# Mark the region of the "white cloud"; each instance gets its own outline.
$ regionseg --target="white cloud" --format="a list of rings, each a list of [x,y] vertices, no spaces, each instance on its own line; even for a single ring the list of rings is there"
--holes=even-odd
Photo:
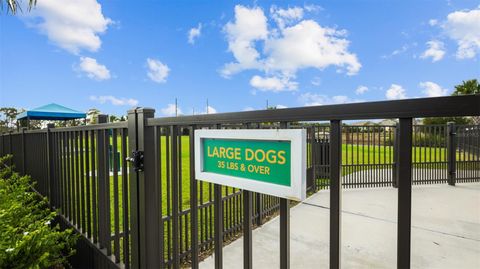
[[[251,107],[246,107],[242,110],[245,111],[252,111],[257,110],[255,108]]]
[[[465,11],[456,11],[448,14],[447,19],[443,26],[446,33],[449,37],[457,42],[458,48],[456,54],[457,59],[465,59],[474,58],[480,51],[480,6],[479,8]]]
[[[427,81],[425,82],[423,82],[419,83],[419,88],[420,86],[423,90],[421,91],[428,97],[432,97],[443,96],[447,95],[448,91],[448,89],[444,89],[439,85],[433,82]]]
[[[280,105],[276,105],[275,108],[278,109],[284,109],[289,107],[284,105],[278,104]]]
[[[130,98],[119,98],[109,95],[111,96],[90,96],[90,100],[93,101],[97,102],[101,104],[104,104],[108,102],[116,106],[126,106],[124,105],[133,106],[137,106],[139,102],[138,100]]]
[[[430,19],[428,23],[429,23],[430,26],[434,26],[438,24],[438,20],[436,19]]]
[[[170,71],[169,67],[165,64],[164,64],[160,61],[155,59],[147,58],[147,64],[148,70],[147,74],[150,79],[155,82],[160,83],[165,83]]]
[[[273,19],[281,29],[285,27],[286,25],[290,25],[295,22],[303,18],[303,8],[298,7],[294,7],[286,9],[279,8],[273,5],[270,9],[270,14]]]
[[[357,89],[355,91],[356,94],[359,95],[363,94],[369,90],[368,87],[364,86],[360,85],[362,86],[357,87]]]
[[[209,106],[208,106],[204,112],[201,114],[213,114],[218,113],[217,109],[213,108],[215,107]]]
[[[264,14],[262,9],[258,8],[258,7],[250,9],[240,5],[236,5],[235,8],[235,22],[228,22],[223,29],[226,34],[229,45],[229,51],[232,52],[237,62],[226,64],[221,72],[223,76],[228,77],[245,69],[252,69],[261,68],[261,64],[257,60],[260,55],[256,49],[254,43],[257,40],[264,40],[268,37],[267,23],[267,19]]]
[[[193,44],[195,43],[195,39],[196,39],[201,36],[201,33],[202,25],[200,22],[196,28],[194,27],[189,30],[188,35],[188,43]]]
[[[305,11],[310,12],[317,12],[323,10],[323,9],[320,5],[310,4],[308,5],[304,5],[304,7]]]
[[[301,102],[306,106],[328,105],[331,104],[338,104],[349,103],[360,102],[363,100],[351,99],[347,96],[343,95],[332,96],[332,97],[326,95],[307,92],[308,93],[301,94],[299,98],[300,102]]]
[[[86,73],[89,78],[97,80],[106,80],[111,78],[110,72],[105,65],[99,64],[96,60],[96,59],[88,57],[80,57],[80,62],[78,66],[78,69],[83,72]]]
[[[418,44],[416,42],[412,42],[414,43],[406,44],[403,45],[399,48],[394,50],[389,54],[380,56],[384,59],[389,59],[395,56],[403,54],[413,47],[416,47]]]
[[[298,69],[307,68],[315,68],[322,70],[331,65],[346,69],[348,75],[354,75],[360,70],[361,66],[355,54],[350,53],[348,50],[349,41],[343,38],[345,31],[322,27],[314,20],[304,20],[293,26],[283,29],[281,38],[270,39],[266,41],[265,50],[269,56],[266,60],[266,70],[279,71],[287,75],[294,75]]]
[[[177,109],[175,104],[168,104],[167,107],[160,109],[160,110],[163,115],[170,116],[181,115],[182,113],[182,111],[178,106]]]
[[[213,114],[218,113],[217,109],[211,106],[207,106],[206,108],[205,106],[205,110],[198,112],[198,114]]]
[[[428,47],[428,49],[419,57],[423,59],[432,58],[432,62],[435,62],[440,60],[444,57],[445,53],[444,45],[443,42],[435,40],[431,40],[426,43]]]
[[[100,48],[102,42],[99,35],[105,32],[112,21],[103,15],[101,5],[95,0],[65,0],[60,3],[56,0],[43,0],[37,2],[36,6],[28,16],[33,20],[27,20],[49,38],[48,39],[58,46],[72,53],[77,54],[83,49],[95,52]],[[39,22],[36,18],[40,18]]]
[[[405,89],[400,85],[396,84],[391,84],[390,88],[386,91],[386,97],[388,100],[392,100],[403,99],[407,98]]]
[[[297,90],[298,86],[298,83],[290,81],[287,77],[282,78],[274,77],[261,77],[257,75],[256,75],[251,78],[250,83],[251,86],[262,91],[270,91],[274,92],[287,91],[292,91]]]
[[[345,39],[346,31],[333,28],[324,27],[312,20],[302,20],[304,13],[302,8],[296,7],[285,9],[272,7],[270,13],[273,20],[277,22],[278,28],[268,29],[267,18],[262,9],[258,7],[250,8],[238,5],[235,8],[235,20],[226,24],[224,28],[228,43],[229,50],[233,55],[235,61],[227,64],[222,68],[221,73],[224,77],[229,77],[244,70],[256,70],[264,73],[264,78],[276,78],[276,86],[268,88],[280,88],[278,81],[283,79],[291,83],[297,83],[292,81],[296,76],[296,72],[301,69],[312,68],[322,70],[330,66],[335,66],[340,71],[346,71],[347,75],[355,75],[362,67],[356,55],[348,51],[349,41]],[[260,81],[259,76],[255,76],[251,79]]]

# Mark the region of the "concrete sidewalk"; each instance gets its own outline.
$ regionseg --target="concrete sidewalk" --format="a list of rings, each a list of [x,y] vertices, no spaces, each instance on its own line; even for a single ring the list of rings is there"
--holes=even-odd
[[[414,186],[412,197],[412,268],[480,268],[480,183],[468,183],[453,187],[446,185],[434,185]],[[397,190],[392,188],[343,190],[342,268],[396,268],[396,248]],[[329,191],[321,191],[300,204],[291,209],[291,268],[329,268]],[[278,217],[253,231],[253,268],[279,268],[279,219]],[[224,268],[243,268],[243,241],[241,238],[224,248]],[[214,268],[214,257],[210,256],[200,264],[200,268]]]

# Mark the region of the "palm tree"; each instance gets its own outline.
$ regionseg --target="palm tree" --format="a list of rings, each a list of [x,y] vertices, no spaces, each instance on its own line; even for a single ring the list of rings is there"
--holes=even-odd
[[[5,4],[7,7],[7,13],[10,12],[14,15],[16,14],[18,10],[22,11],[20,4],[18,0],[0,0],[0,5],[3,12]],[[28,11],[29,11],[36,5],[37,1],[38,0],[28,0]]]
[[[462,81],[462,84],[455,86],[455,90],[453,94],[453,95],[457,95],[476,94],[480,94],[480,86],[479,82],[475,79],[470,79],[472,80]]]
[[[479,82],[475,79],[470,79],[472,80],[462,81],[462,84],[455,86],[455,90],[453,94],[451,95],[459,95],[476,94],[480,94],[480,86]],[[479,125],[480,123],[480,117],[476,116],[477,117],[471,117],[472,120],[475,125]]]

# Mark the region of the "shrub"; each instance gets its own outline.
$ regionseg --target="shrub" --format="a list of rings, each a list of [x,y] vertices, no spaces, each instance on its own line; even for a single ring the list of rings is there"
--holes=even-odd
[[[66,262],[66,258],[74,253],[73,247],[76,241],[77,237],[70,228],[62,231],[58,224],[53,226],[53,221],[57,214],[49,209],[47,200],[32,190],[33,184],[31,179],[27,176],[22,177],[11,168],[5,164],[12,157],[10,156],[0,158],[0,268],[46,268],[59,267]]]

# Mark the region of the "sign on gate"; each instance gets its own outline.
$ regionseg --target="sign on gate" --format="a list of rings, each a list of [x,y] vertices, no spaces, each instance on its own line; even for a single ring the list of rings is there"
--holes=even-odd
[[[277,129],[273,130],[195,130],[195,161],[196,179],[266,194],[293,200],[304,200],[306,195],[306,131],[301,129]]]

